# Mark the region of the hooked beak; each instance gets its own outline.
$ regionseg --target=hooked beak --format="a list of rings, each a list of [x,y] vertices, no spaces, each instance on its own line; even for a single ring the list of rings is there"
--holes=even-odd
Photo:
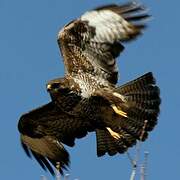
[[[47,91],[50,91],[51,89],[51,85],[49,83],[47,86]]]

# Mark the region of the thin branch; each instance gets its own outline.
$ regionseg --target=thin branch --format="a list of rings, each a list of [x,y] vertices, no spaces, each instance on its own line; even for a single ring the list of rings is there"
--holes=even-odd
[[[133,159],[130,154],[127,152],[127,155],[132,165],[132,170],[130,178],[130,180],[135,180],[136,175],[138,166],[138,162],[140,158],[140,152],[141,142],[139,141],[137,141],[136,147],[136,151],[135,156]]]
[[[130,180],[135,180],[136,173],[136,169],[138,168],[134,167],[136,168],[133,168],[131,173]]]
[[[140,180],[146,180],[147,178],[147,172],[148,158],[149,152],[145,151],[147,152],[144,152],[144,162],[141,167],[140,172],[141,176]]]
[[[131,157],[129,153],[127,152],[128,157],[131,163],[133,168],[132,167],[132,171],[131,175],[130,180],[135,180],[136,173],[139,159],[140,159],[140,152],[141,142],[143,139],[145,131],[148,121],[146,120],[145,119],[144,124],[142,128],[142,131],[139,139],[141,140],[139,141],[137,141],[136,147],[136,151],[134,159],[132,158]]]
[[[56,180],[61,180],[60,167],[61,169],[60,165],[60,162],[56,162]]]
[[[47,180],[46,176],[42,175],[41,176],[41,180]]]
[[[70,174],[66,174],[64,178],[64,180],[69,180],[69,178]]]

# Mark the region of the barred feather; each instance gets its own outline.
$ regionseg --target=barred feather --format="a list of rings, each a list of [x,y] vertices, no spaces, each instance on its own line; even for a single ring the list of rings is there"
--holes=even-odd
[[[134,137],[130,134],[123,130],[122,129],[117,132],[121,135],[121,138],[117,139],[114,138],[107,130],[108,129],[97,129],[96,131],[97,149],[97,156],[99,157],[105,155],[107,153],[111,156],[112,156],[118,153],[124,153],[130,147],[131,147],[136,144],[136,138]]]
[[[152,130],[157,123],[157,119],[159,112],[159,106],[161,101],[160,98],[160,93],[159,88],[154,84],[156,83],[152,73],[148,73],[122,86],[116,88],[115,93],[109,92],[108,90],[96,95],[102,96],[110,102],[110,104],[114,104],[120,111],[125,113],[125,116],[121,115],[121,113],[117,114],[117,112],[113,112],[109,109],[105,108],[102,111],[106,125],[113,131],[119,135],[119,139],[114,138],[107,130],[96,130],[97,140],[97,152],[98,156],[102,156],[106,153],[113,155],[117,153],[122,153],[126,151],[129,147],[133,146],[136,142],[136,140],[144,141],[148,136],[148,132]]]
[[[116,144],[115,146],[114,140],[109,134],[107,130],[106,129],[100,130],[102,129],[98,129],[96,130],[96,134],[97,150],[97,155],[98,157],[103,156],[107,151],[109,155],[113,155],[117,153]]]
[[[96,131],[97,149],[97,156],[99,157],[105,155],[105,153],[107,153],[111,156],[112,156],[118,153],[124,153],[130,147],[136,143],[136,139],[129,134],[122,130],[121,131],[121,139],[117,139],[113,138],[107,130],[108,129],[97,129]]]
[[[147,26],[143,20],[149,17],[145,8],[141,4],[130,2],[130,3],[119,5],[114,5],[114,4],[103,6],[87,12],[82,15],[79,19],[73,21],[67,25],[59,32],[58,37],[58,43],[64,58],[64,61],[66,68],[68,74],[74,73],[77,74],[80,70],[84,73],[88,72],[95,75],[100,77],[108,81],[113,84],[117,84],[118,74],[118,70],[115,57],[117,58],[124,48],[121,42],[133,40],[138,36],[142,34],[142,30]]]
[[[139,135],[140,137],[140,128],[141,130],[144,124],[146,120],[147,121],[146,128],[145,126],[145,131],[150,131],[153,129],[157,122],[157,118],[160,110],[159,111],[159,106],[161,102],[160,96],[160,92],[159,88],[155,85],[155,80],[152,74],[153,73],[147,73],[139,78],[124,85],[117,88],[118,93],[119,93],[125,97],[126,101],[126,103],[120,108],[127,113],[127,118],[121,121],[121,126],[129,132],[131,133],[134,131],[138,138]],[[145,140],[146,136],[142,139]]]

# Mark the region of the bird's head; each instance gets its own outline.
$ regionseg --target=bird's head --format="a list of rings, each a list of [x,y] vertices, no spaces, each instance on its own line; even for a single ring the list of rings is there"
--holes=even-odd
[[[59,79],[55,79],[48,82],[46,87],[48,92],[52,95],[53,94],[58,94],[56,93],[64,94],[68,93],[70,90],[67,83],[66,82],[63,78],[57,78]]]

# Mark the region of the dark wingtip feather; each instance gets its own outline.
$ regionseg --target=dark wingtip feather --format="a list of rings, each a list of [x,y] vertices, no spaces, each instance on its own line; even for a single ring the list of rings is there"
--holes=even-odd
[[[48,168],[49,172],[53,175],[51,176],[55,176],[54,170],[53,169],[47,160],[42,156],[35,152],[31,150],[22,142],[21,143],[21,144],[26,154],[29,158],[32,158],[32,154],[33,156],[41,167],[42,167],[43,170],[47,171]]]
[[[100,6],[94,9],[95,10],[99,11],[102,10],[110,10],[122,16],[126,19],[127,19],[136,15],[138,16],[138,14],[140,18],[139,21],[141,18],[140,16],[144,14],[145,16],[146,14],[148,18],[150,16],[148,15],[147,14],[148,10],[145,6],[140,3],[133,1],[132,2],[128,2],[124,4],[110,4],[102,6]]]
[[[46,171],[47,169],[42,160],[41,161],[41,156],[40,156],[33,151],[31,151],[31,152],[36,160],[42,168],[42,169]]]
[[[99,6],[93,9],[99,11],[101,10],[112,9],[119,7],[118,6],[117,4],[108,4],[106,5]]]
[[[96,10],[100,11],[101,10],[110,10],[115,13],[119,15],[129,22],[131,26],[132,32],[127,34],[127,37],[123,39],[120,40],[123,42],[128,42],[135,39],[138,36],[142,34],[142,30],[144,30],[147,26],[145,22],[150,19],[151,16],[148,13],[148,11],[146,7],[139,3],[133,1],[120,5],[111,4],[99,7],[94,10]]]
[[[41,167],[46,171],[48,170],[53,176],[55,175],[54,166],[56,169],[56,163],[59,162],[60,162],[60,166],[61,165],[59,169],[60,173],[63,174],[63,170],[66,170],[69,165],[70,161],[69,159],[69,155],[65,148],[61,145],[57,143],[53,143],[53,141],[49,138],[46,137],[39,139],[38,138],[34,139],[30,137],[24,135],[21,136],[22,146],[23,148],[28,157],[34,157]],[[47,143],[47,142],[50,143],[52,142],[51,146],[52,150],[51,152],[46,149]],[[37,149],[41,147],[41,150]]]
[[[119,14],[129,13],[132,12],[136,11],[136,12],[141,10],[142,11],[146,9],[143,5],[134,1],[130,2],[129,2],[122,4],[109,4],[101,6],[98,7],[93,10],[98,10],[96,11],[104,10],[111,10]]]
[[[133,1],[129,2],[128,2],[124,4],[118,6],[120,7],[119,13],[123,14],[123,16],[129,14],[141,13],[147,11],[147,8],[142,4],[138,2]]]
[[[41,155],[41,160],[46,167],[48,169],[52,176],[55,176],[55,173],[53,168],[50,164],[47,159],[42,156]]]
[[[133,22],[136,21],[143,21],[148,19],[152,16],[151,15],[145,14],[141,14],[139,15],[127,16],[125,19],[128,21],[132,22],[133,20]]]
[[[31,155],[31,154],[27,146],[21,141],[21,145],[26,155],[30,158],[32,158]]]

